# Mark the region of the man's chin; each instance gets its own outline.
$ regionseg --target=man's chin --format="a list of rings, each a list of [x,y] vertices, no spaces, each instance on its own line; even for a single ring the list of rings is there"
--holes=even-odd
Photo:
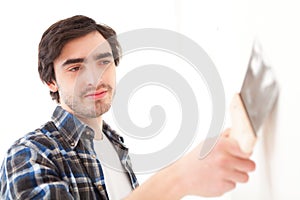
[[[84,108],[80,109],[78,109],[74,110],[74,114],[79,117],[82,118],[97,118],[101,116],[109,110],[111,106],[111,104],[107,104],[103,105],[103,104],[100,106],[94,106],[90,107],[86,106]]]
[[[104,113],[108,112],[111,106],[111,104],[103,104],[99,105],[96,105],[95,110],[94,108],[94,112],[90,112],[94,114],[93,115],[94,118],[102,116]]]

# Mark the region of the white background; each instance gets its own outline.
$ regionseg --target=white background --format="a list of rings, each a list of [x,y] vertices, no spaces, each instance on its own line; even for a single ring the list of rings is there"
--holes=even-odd
[[[275,70],[281,89],[281,94],[277,109],[259,136],[253,158],[257,163],[257,170],[251,175],[249,184],[239,185],[235,191],[217,199],[300,199],[299,181],[300,177],[299,145],[300,137],[298,126],[299,122],[299,104],[300,100],[299,75],[300,30],[299,25],[300,17],[298,1],[284,0],[273,1],[269,0],[211,1],[182,1],[160,0],[142,1],[38,1],[28,0],[26,1],[8,1],[0,3],[0,9],[1,35],[0,39],[1,73],[0,83],[1,99],[0,109],[1,113],[0,153],[1,160],[11,143],[26,133],[33,130],[49,120],[55,105],[51,100],[46,87],[39,79],[37,68],[37,47],[42,34],[48,26],[60,19],[77,14],[82,14],[92,17],[97,21],[110,25],[119,33],[139,28],[163,28],[172,30],[182,33],[195,41],[205,50],[214,62],[222,79],[226,95],[226,102],[228,106],[233,94],[239,91],[247,65],[253,40],[257,39],[261,42],[267,58]],[[186,77],[198,93],[200,115],[199,119],[200,123],[195,144],[201,141],[206,133],[211,113],[208,96],[203,80],[191,74]],[[140,112],[143,105],[138,101],[143,101],[148,105],[151,100],[141,91],[133,100],[130,110],[132,118],[138,124],[148,124],[148,111]],[[178,118],[177,114],[181,112],[176,104],[174,109],[167,107],[177,102],[168,94],[160,95],[161,89],[156,88],[162,100],[161,105],[167,105],[166,110],[169,123],[166,127],[171,126]],[[129,146],[133,152],[151,152],[153,148],[160,149],[169,142],[166,136],[163,142],[147,144],[135,141],[127,137]],[[120,67],[126,68],[125,63],[135,66],[144,61],[142,56],[138,56],[130,62],[124,62]],[[155,63],[168,64],[163,57],[157,56]],[[151,174],[139,174],[139,178],[142,183]],[[109,112],[106,117],[109,122],[113,124],[113,120]],[[230,118],[226,117],[225,126],[230,126]],[[198,197],[188,197],[185,199],[205,199]]]

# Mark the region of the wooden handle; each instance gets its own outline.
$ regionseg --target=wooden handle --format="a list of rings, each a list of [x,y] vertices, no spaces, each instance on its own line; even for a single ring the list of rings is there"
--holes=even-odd
[[[236,139],[239,144],[241,149],[246,153],[251,153],[255,144],[256,140],[256,135],[252,127],[250,122],[246,111],[241,98],[240,94],[235,94],[232,100],[230,107],[231,117],[232,123],[232,127],[230,135],[232,138]]]

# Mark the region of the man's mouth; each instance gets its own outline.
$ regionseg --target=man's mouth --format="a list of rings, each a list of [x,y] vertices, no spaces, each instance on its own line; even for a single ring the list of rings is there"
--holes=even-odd
[[[104,89],[106,90],[99,90],[92,93],[89,93],[84,96],[85,98],[89,98],[95,100],[97,100],[105,98],[107,93],[108,93],[108,90]]]

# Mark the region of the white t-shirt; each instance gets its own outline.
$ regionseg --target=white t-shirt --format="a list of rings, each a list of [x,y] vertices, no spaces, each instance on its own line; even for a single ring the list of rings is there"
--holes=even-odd
[[[101,163],[102,168],[104,173],[106,187],[110,199],[115,200],[119,200],[125,198],[132,190],[131,184],[128,175],[127,175],[125,170],[121,164],[120,160],[117,153],[112,144],[105,135],[106,134],[102,134],[104,139],[100,140],[94,140],[94,146],[97,156]]]

